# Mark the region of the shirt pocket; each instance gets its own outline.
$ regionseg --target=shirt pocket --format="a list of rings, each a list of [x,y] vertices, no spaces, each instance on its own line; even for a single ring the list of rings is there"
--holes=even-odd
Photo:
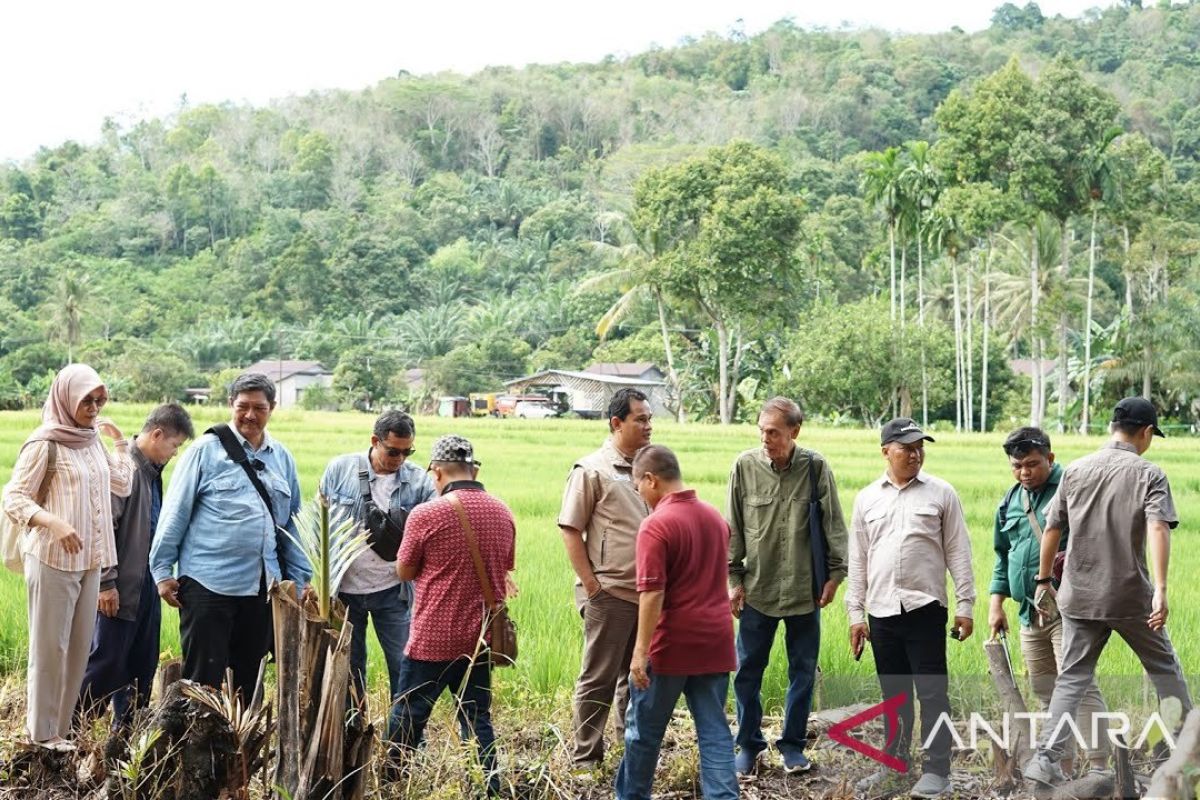
[[[768,532],[778,501],[778,493],[758,493],[745,495],[743,506],[743,521],[746,537],[755,540],[759,539]]]
[[[909,526],[911,533],[919,537],[940,540],[942,531],[941,509],[937,506],[928,504],[920,504],[912,507],[909,513]]]
[[[289,521],[291,513],[291,488],[287,482],[280,477],[271,473],[266,473],[264,483],[273,504],[274,523],[278,526],[286,526]]]

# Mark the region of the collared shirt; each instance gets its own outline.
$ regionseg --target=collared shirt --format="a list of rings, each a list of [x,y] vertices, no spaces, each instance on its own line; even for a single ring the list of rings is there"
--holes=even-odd
[[[1073,617],[1088,619],[1147,618],[1151,612],[1153,589],[1145,557],[1147,522],[1159,521],[1176,528],[1178,519],[1168,481],[1162,469],[1138,454],[1134,446],[1123,442],[1111,442],[1105,447],[1070,464],[1064,472],[1060,488],[1047,516],[1047,527],[1069,527],[1071,534],[1066,553],[1063,581],[1058,593],[1059,609]]]
[[[230,596],[256,596],[264,571],[268,584],[283,577],[305,585],[311,576],[311,569],[302,551],[284,534],[275,535],[277,526],[296,536],[293,517],[301,508],[300,489],[295,462],[289,451],[266,432],[261,447],[257,450],[231,426],[233,431],[251,459],[258,459],[265,467],[257,473],[272,499],[273,516],[268,514],[262,499],[241,466],[229,459],[219,439],[213,434],[202,435],[181,457],[168,488],[150,557],[152,575],[157,582],[171,577],[174,565],[178,564],[178,576],[189,576],[214,593]],[[276,543],[282,551],[282,566]]]
[[[126,445],[111,453],[98,438],[91,445],[78,449],[57,444],[55,470],[48,485],[43,507],[34,499],[42,484],[48,461],[48,441],[36,440],[25,444],[18,455],[10,480],[3,490],[3,508],[19,525],[28,526],[32,517],[44,510],[72,525],[84,545],[78,553],[68,554],[43,527],[28,528],[22,536],[21,552],[32,555],[44,564],[58,570],[75,572],[108,567],[117,563],[112,520],[111,495],[126,496],[130,493],[133,464]]]
[[[369,454],[353,453],[337,457],[328,464],[320,481],[319,490],[329,503],[331,528],[337,528],[350,518],[360,526],[364,523],[365,510],[358,473],[364,467],[368,472],[368,481],[376,507],[383,509],[401,508],[408,512],[435,496],[435,489],[426,471],[408,461],[403,462],[394,474],[377,474],[370,462]],[[385,561],[367,547],[348,568],[339,587],[340,591],[353,594],[366,594],[381,591],[399,583],[394,562]]]
[[[664,496],[641,524],[637,544],[638,591],[664,591],[661,615],[655,629],[649,655],[654,672],[665,675],[700,675],[733,671],[737,666],[732,619],[726,587],[726,557],[729,534],[728,525],[716,508],[698,499],[694,490],[682,490]]]
[[[782,469],[777,469],[761,447],[741,453],[732,466],[728,488],[728,519],[731,531],[728,571],[730,585],[745,587],[747,605],[768,616],[781,617],[811,613],[814,609],[813,565],[807,507],[812,495],[809,478],[809,459],[813,462],[828,548],[827,562],[831,579],[841,581],[846,577],[848,537],[833,474],[828,464],[820,454],[797,446],[793,450],[789,463]]]
[[[886,474],[866,486],[856,497],[852,514],[849,574],[845,603],[851,624],[864,623],[866,612],[876,617],[895,616],[935,602],[948,608],[945,577],[948,570],[954,582],[956,597],[955,616],[972,617],[975,595],[969,536],[958,496],[948,482],[922,471],[903,487],[893,484]]]
[[[444,497],[421,504],[410,515],[398,557],[399,563],[417,569],[414,579],[415,597],[410,634],[405,653],[411,660],[440,662],[450,661],[476,652],[483,625],[484,596],[465,535],[455,507]],[[446,487],[444,494],[453,492],[463,505],[464,512],[475,534],[486,574],[497,602],[505,598],[506,574],[515,568],[515,522],[510,511],[502,501],[483,490],[482,484],[464,481]]]
[[[1035,590],[1034,580],[1040,567],[1040,553],[1041,535],[1033,529],[1025,509],[1027,501],[1044,532],[1048,508],[1058,489],[1063,471],[1062,465],[1053,464],[1045,484],[1031,492],[1018,485],[996,511],[993,529],[993,540],[996,559],[989,592],[1013,598],[1019,605],[1020,622],[1027,627],[1032,626],[1035,612],[1033,601]],[[1065,530],[1060,543],[1060,551],[1066,546],[1068,538]]]
[[[573,467],[568,479],[557,523],[560,527],[568,527],[582,531],[590,564],[604,591],[627,602],[637,603],[636,576],[636,538],[639,525],[649,512],[649,508],[639,495],[632,481],[631,462],[617,450],[610,436],[599,450],[579,460]],[[576,604],[581,608],[586,598],[581,581],[576,577]]]

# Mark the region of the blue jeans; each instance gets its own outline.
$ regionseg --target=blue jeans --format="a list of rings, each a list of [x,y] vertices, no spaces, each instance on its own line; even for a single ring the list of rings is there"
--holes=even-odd
[[[733,756],[733,743],[725,710],[729,679],[728,672],[686,676],[652,674],[649,688],[640,691],[630,683],[630,702],[626,713],[625,750],[616,774],[615,789],[617,800],[650,800],[652,783],[664,734],[680,695],[684,695],[694,720],[700,756],[701,788],[704,800],[732,800],[738,797],[738,785]]]
[[[413,750],[422,742],[425,728],[437,700],[448,688],[457,703],[456,713],[460,726],[460,734],[464,740],[473,736],[476,740],[480,761],[488,781],[490,794],[499,792],[500,784],[495,751],[495,737],[490,718],[491,678],[490,654],[485,650],[474,664],[467,655],[450,662],[429,662],[405,658],[401,672],[400,692],[393,700],[388,727],[390,740],[404,750]]]
[[[411,623],[412,589],[410,583],[402,583],[374,593],[362,594],[339,593],[339,597],[347,607],[347,619],[353,626],[350,648],[350,669],[355,688],[361,698],[364,693],[366,680],[368,615],[373,617],[376,633],[386,660],[389,679],[389,697],[393,699],[399,694],[400,676]]]
[[[786,695],[784,722],[781,738],[775,744],[780,753],[795,754],[805,749],[808,716],[810,711],[820,644],[820,611],[780,618],[768,616],[745,604],[741,615],[737,638],[738,669],[734,681],[738,729],[736,743],[741,749],[757,753],[768,747],[761,730],[763,711],[761,700],[761,687],[763,675],[768,663],[777,626],[782,618],[785,628],[785,643],[788,660],[789,687]]]

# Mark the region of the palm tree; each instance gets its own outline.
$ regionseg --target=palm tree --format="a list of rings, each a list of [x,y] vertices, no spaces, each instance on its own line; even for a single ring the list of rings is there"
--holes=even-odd
[[[51,338],[58,339],[67,344],[68,354],[68,362],[74,362],[73,352],[82,342],[82,321],[90,305],[89,274],[70,269],[63,272],[55,286],[54,297],[54,307],[50,317],[54,331]]]
[[[603,241],[593,242],[593,247],[605,260],[619,265],[607,271],[587,278],[579,284],[578,291],[600,290],[616,288],[622,293],[598,320],[595,330],[601,340],[641,302],[648,300],[654,303],[657,313],[672,397],[676,404],[677,420],[682,423],[686,417],[682,385],[674,363],[673,349],[671,344],[662,289],[653,268],[657,247],[652,237],[639,237],[625,216],[614,212],[606,215],[606,229],[617,234],[617,240],[625,243],[616,245]]]
[[[924,140],[906,143],[907,163],[901,173],[900,182],[909,212],[909,222],[917,245],[918,263],[918,326],[924,329],[924,275],[923,248],[928,229],[930,212],[936,202],[940,189],[940,176],[929,158],[930,144]],[[922,424],[928,425],[928,375],[925,362],[924,344],[922,344]]]
[[[1090,391],[1093,307],[1097,250],[1096,237],[1099,210],[1102,205],[1112,200],[1119,190],[1116,181],[1116,175],[1109,153],[1109,146],[1122,132],[1120,128],[1114,126],[1104,131],[1095,143],[1085,151],[1080,176],[1083,192],[1087,196],[1091,213],[1089,248],[1089,267],[1087,283],[1087,298],[1084,330],[1085,346],[1083,381],[1083,394],[1080,433],[1087,434],[1090,423]]]
[[[895,321],[897,314],[896,236],[898,223],[903,207],[903,194],[901,180],[903,166],[900,157],[900,150],[896,147],[889,147],[883,151],[868,154],[866,166],[860,188],[868,202],[872,203],[883,212],[887,225],[889,241],[890,287],[890,301],[891,319]]]

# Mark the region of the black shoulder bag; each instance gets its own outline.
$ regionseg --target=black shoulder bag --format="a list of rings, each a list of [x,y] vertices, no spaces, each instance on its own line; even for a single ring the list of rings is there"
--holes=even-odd
[[[812,561],[813,595],[815,599],[819,599],[826,583],[829,579],[828,554],[829,547],[823,525],[823,515],[821,506],[813,456],[809,452],[808,459],[810,494],[808,506],[808,523]]]
[[[369,482],[369,473],[365,457],[361,457],[358,474],[365,518],[365,526],[368,532],[368,545],[383,560],[389,562],[396,561],[405,528],[408,512],[401,508],[380,509],[374,501]]]

